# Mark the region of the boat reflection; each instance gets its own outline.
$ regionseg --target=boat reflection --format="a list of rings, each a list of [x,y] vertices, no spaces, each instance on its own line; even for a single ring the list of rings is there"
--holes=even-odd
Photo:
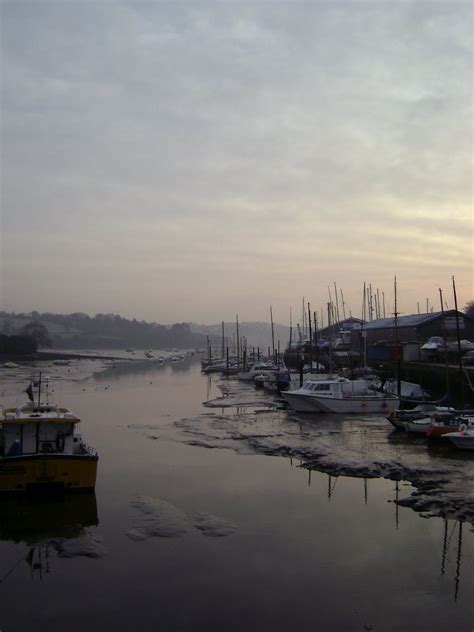
[[[0,540],[34,544],[39,541],[50,538],[77,538],[85,527],[98,525],[98,517],[96,496],[94,492],[48,496],[29,496],[4,499],[0,500]]]
[[[86,527],[95,527],[99,524],[95,492],[43,497],[18,496],[14,498],[2,499],[0,503],[0,540],[17,544],[24,543],[27,547],[24,553],[11,568],[1,570],[0,584],[6,581],[16,568],[24,563],[28,565],[31,579],[43,580],[43,573],[51,573],[50,554],[58,552],[65,542],[74,540],[84,535]]]

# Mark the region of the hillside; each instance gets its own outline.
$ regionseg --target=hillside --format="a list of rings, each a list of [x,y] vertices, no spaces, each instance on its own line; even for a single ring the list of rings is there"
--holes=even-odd
[[[143,321],[129,320],[114,314],[97,314],[93,317],[83,313],[77,313],[66,315],[34,312],[23,314],[0,312],[0,333],[11,335],[19,333],[24,326],[33,321],[39,322],[45,326],[47,330],[52,343],[52,348],[75,349],[94,348],[99,349],[113,349],[130,347],[163,349],[167,347],[188,348],[202,347],[206,345],[206,334],[193,331],[187,323],[178,323],[168,326]]]

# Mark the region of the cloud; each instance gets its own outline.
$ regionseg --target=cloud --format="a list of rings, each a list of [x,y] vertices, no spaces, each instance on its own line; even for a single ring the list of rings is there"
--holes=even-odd
[[[305,293],[323,302],[327,283],[342,278],[355,304],[362,280],[377,277],[377,283],[389,285],[397,271],[408,276],[412,297],[429,283],[435,295],[440,276],[458,275],[466,300],[472,296],[472,82],[471,5],[466,3],[368,3],[362,2],[253,4],[105,2],[68,3],[23,1],[2,3],[2,146],[3,302],[11,309],[87,310],[82,301],[93,311],[120,311],[152,319],[213,320],[220,304],[225,319],[240,303],[253,319],[257,296],[265,313],[269,302],[293,302]],[[60,294],[52,285],[52,279],[65,287]],[[208,287],[209,310],[201,303]],[[148,296],[153,283],[160,300]],[[136,296],[131,313],[127,292]],[[177,287],[190,301],[178,299]]]

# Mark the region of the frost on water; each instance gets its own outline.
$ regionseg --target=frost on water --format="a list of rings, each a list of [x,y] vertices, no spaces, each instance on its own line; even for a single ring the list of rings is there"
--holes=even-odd
[[[196,515],[194,522],[194,526],[203,533],[203,535],[210,537],[224,537],[233,534],[236,529],[235,525],[219,517],[203,512]]]
[[[99,535],[88,529],[84,528],[80,536],[73,539],[56,539],[51,541],[52,546],[56,550],[58,557],[69,558],[82,557],[99,558],[106,555],[106,550],[103,544],[103,538]]]
[[[185,512],[174,505],[162,499],[155,499],[148,497],[137,497],[132,501],[131,505],[136,511],[136,516],[131,529],[126,533],[129,538],[136,541],[146,540],[152,537],[160,537],[167,538],[183,536],[189,529],[189,522]]]
[[[223,537],[231,535],[235,532],[236,526],[220,517],[204,512],[200,512],[190,518],[185,511],[163,499],[138,496],[130,503],[136,514],[131,527],[125,534],[134,541],[142,541],[153,537],[170,538],[182,537],[194,527],[207,536],[214,537]]]

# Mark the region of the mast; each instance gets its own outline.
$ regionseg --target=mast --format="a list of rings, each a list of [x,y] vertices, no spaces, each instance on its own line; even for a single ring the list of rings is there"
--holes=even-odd
[[[237,360],[238,368],[240,368],[240,346],[239,329],[238,314],[236,314],[236,330],[237,350]]]
[[[289,340],[289,346],[291,350],[292,340],[292,309],[290,305],[290,323]]]
[[[222,321],[222,358],[224,358],[225,348],[225,340],[224,325],[224,321]]]
[[[344,298],[342,288],[340,290],[342,306],[343,313],[343,317],[344,321],[346,319],[345,306]]]
[[[446,371],[446,384],[447,394],[449,398],[449,366],[448,359],[447,340],[446,327],[445,316],[444,312],[442,290],[440,286],[439,291],[442,316],[442,329],[444,345],[444,351]]]
[[[395,368],[396,374],[397,396],[400,397],[401,391],[400,363],[399,345],[398,332],[398,321],[397,300],[397,280],[395,275],[394,280],[394,310],[395,332],[395,343],[396,363]]]
[[[328,348],[329,362],[329,372],[331,376],[332,374],[332,350],[331,329],[331,303],[329,302],[327,303],[328,321],[328,331],[329,337],[328,335],[329,344]]]
[[[273,361],[275,357],[275,350],[274,331],[274,325],[272,311],[272,306],[270,306],[271,327],[272,343],[272,351]]]
[[[309,337],[309,341],[310,363],[310,373],[314,372],[313,371],[313,350],[312,329],[312,324],[311,313],[310,304],[308,301],[308,315]]]
[[[315,311],[313,312],[314,322],[314,336],[316,347],[316,363],[317,365],[316,370],[318,373],[319,369],[319,348],[317,336],[318,327],[318,323],[317,312]]]
[[[455,279],[453,275],[452,280],[456,320],[457,345],[458,349],[459,369],[459,373],[461,397],[461,407],[464,408],[464,398],[463,375],[463,370],[461,353],[460,332],[459,317],[458,310],[456,289],[455,284]]]
[[[42,374],[40,371],[39,375],[38,388],[38,408],[41,404],[41,386],[42,378]]]
[[[305,322],[306,318],[305,305],[305,299],[303,295],[302,302],[302,333],[303,339],[305,336]]]
[[[336,304],[336,314],[337,322],[341,321],[340,320],[339,307],[338,299],[338,295],[336,283],[335,281],[334,283],[335,298]]]

